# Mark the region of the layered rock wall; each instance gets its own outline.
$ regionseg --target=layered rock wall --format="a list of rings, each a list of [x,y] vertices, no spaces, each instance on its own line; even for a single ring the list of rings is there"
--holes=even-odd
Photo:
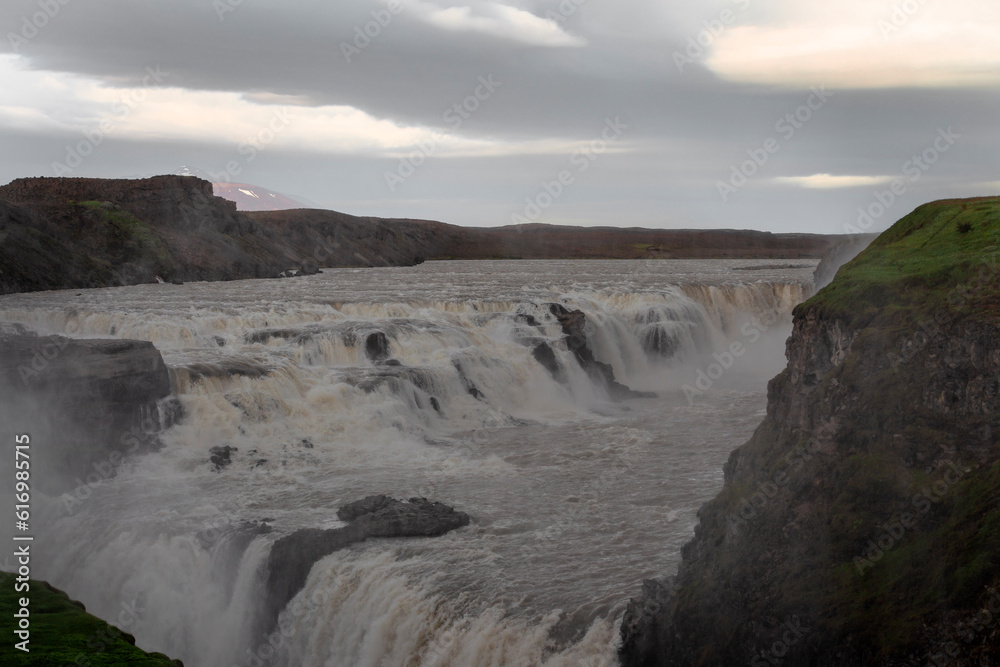
[[[787,344],[788,368],[769,383],[767,415],[749,442],[734,451],[726,465],[724,490],[699,510],[699,524],[675,576],[647,582],[624,614],[621,659],[626,667],[654,665],[995,665],[1000,657],[1000,321],[1000,266],[992,241],[1000,232],[1000,200],[972,200],[925,207],[895,226],[841,273],[830,287],[796,309],[793,333]]]

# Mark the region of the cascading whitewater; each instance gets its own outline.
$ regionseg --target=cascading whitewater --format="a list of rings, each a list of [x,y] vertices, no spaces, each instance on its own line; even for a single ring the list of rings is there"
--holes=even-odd
[[[186,417],[163,435],[163,451],[134,461],[71,508],[54,498],[45,511],[53,548],[43,562],[49,578],[111,618],[123,602],[141,598],[143,610],[127,629],[149,646],[197,665],[314,665],[613,664],[616,614],[627,586],[618,582],[676,555],[608,554],[608,541],[629,540],[629,524],[679,546],[719,466],[702,456],[724,456],[755,419],[760,390],[726,396],[727,407],[747,401],[735,424],[708,425],[712,406],[669,407],[693,365],[734,338],[749,319],[770,312],[786,323],[792,307],[809,295],[806,271],[775,270],[759,281],[706,280],[700,284],[632,273],[624,290],[618,277],[584,280],[613,263],[568,263],[560,286],[521,294],[536,268],[502,262],[485,284],[469,287],[444,263],[419,269],[426,282],[400,286],[395,300],[374,300],[366,281],[401,270],[346,270],[300,280],[132,288],[10,297],[0,300],[1,317],[47,333],[151,340],[162,351]],[[474,526],[435,540],[379,541],[337,553],[317,563],[298,600],[309,612],[284,614],[278,650],[252,635],[250,612],[259,594],[259,570],[275,537],[303,527],[336,528],[335,507],[371,493],[430,496],[473,514]],[[624,385],[661,393],[661,398],[615,405],[586,372],[567,344],[551,303],[586,314],[585,345]],[[234,447],[231,465],[217,472],[208,461],[210,447]],[[661,488],[663,475],[699,460],[698,470]],[[669,507],[657,516],[638,517],[636,508]],[[549,349],[559,373],[539,360]]]

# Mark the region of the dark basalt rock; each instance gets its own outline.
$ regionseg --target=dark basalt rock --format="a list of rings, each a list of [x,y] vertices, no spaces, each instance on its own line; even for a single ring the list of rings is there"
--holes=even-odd
[[[536,327],[541,326],[537,320],[533,315],[520,313],[515,316],[515,321],[522,322],[532,327]]]
[[[258,636],[266,636],[274,626],[281,611],[302,588],[314,563],[333,552],[370,538],[436,537],[469,524],[471,517],[446,505],[421,498],[412,498],[405,502],[384,496],[373,496],[345,505],[338,510],[337,517],[351,525],[334,529],[302,529],[280,539],[273,546],[267,561],[266,602],[257,624]]]
[[[570,311],[560,304],[550,304],[550,312],[554,315],[561,326],[565,335],[564,342],[591,379],[600,386],[604,387],[613,400],[625,400],[639,398],[656,398],[656,393],[636,391],[616,381],[612,367],[608,364],[598,361],[588,346],[585,332],[586,314],[579,310]],[[544,343],[535,348],[532,355],[549,370],[558,381],[565,382],[558,373],[562,371],[551,349],[545,350],[542,346],[549,347]],[[553,371],[553,366],[559,370]]]
[[[532,353],[533,358],[547,370],[559,383],[565,383],[565,372],[561,365],[558,361],[554,351],[548,343],[542,342],[535,346]]]
[[[1000,197],[928,203],[897,223],[836,273],[833,282],[794,311],[793,332],[786,345],[787,368],[769,383],[767,413],[751,438],[728,457],[721,493],[700,508],[693,538],[682,549],[677,574],[665,583],[646,583],[623,615],[620,656],[623,667],[670,665],[807,665],[813,667],[1000,664],[1000,641],[995,612],[1000,609],[1000,508],[996,492],[1000,485],[1000,382],[1000,269],[994,233],[975,233],[1000,219]],[[958,224],[975,226],[964,235]]]
[[[238,451],[238,448],[230,446],[218,446],[210,448],[210,452],[211,456],[210,461],[214,466],[216,471],[221,470],[231,464],[231,454]]]
[[[30,433],[33,441],[44,442],[48,455],[38,462],[42,468],[36,482],[51,491],[80,485],[74,478],[85,480],[91,475],[105,480],[128,455],[154,451],[162,446],[156,434],[182,415],[179,403],[167,401],[171,393],[169,372],[159,352],[150,342],[113,339],[88,340],[23,334],[19,335],[0,335],[0,416],[5,427],[17,428],[19,433]]]
[[[478,388],[474,383],[467,375],[460,360],[453,360],[453,364],[469,395],[478,400],[486,402],[486,397]]]
[[[191,176],[158,176],[146,179],[22,178],[0,188],[0,293],[154,282],[156,276],[180,276],[187,282],[287,276],[291,267],[295,275],[318,273],[318,266],[411,266],[433,258],[473,259],[674,258],[789,258],[820,257],[839,237],[742,231],[586,228],[535,224],[491,229],[466,228],[425,220],[363,218],[332,211],[303,209],[241,213],[234,202],[214,196],[213,183]]]
[[[365,343],[365,353],[367,358],[373,363],[378,364],[386,361],[390,356],[390,348],[387,336],[382,332],[376,332],[367,336]]]
[[[385,495],[369,496],[361,500],[353,502],[343,506],[337,511],[337,515],[340,520],[347,522],[351,522],[355,521],[363,516],[375,513],[394,504],[400,502]]]
[[[359,513],[357,506],[348,513],[355,517],[349,520],[363,522],[368,537],[398,538],[403,537],[436,537],[469,524],[470,516],[440,502],[433,502],[423,498],[410,498],[406,503],[382,496],[376,498],[371,511]]]

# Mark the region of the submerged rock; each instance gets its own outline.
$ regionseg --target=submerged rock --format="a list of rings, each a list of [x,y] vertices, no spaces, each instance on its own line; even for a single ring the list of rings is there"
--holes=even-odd
[[[555,355],[554,351],[549,344],[545,342],[541,342],[534,347],[532,351],[533,358],[548,371],[559,383],[566,383],[565,372]]]
[[[238,448],[230,446],[218,446],[210,448],[210,461],[214,466],[216,471],[221,470],[231,464],[231,454],[238,451]]]

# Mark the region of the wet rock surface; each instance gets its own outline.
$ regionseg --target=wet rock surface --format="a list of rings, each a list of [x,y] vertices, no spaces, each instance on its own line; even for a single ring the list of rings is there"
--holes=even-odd
[[[578,310],[571,311],[561,304],[549,304],[550,311],[557,319],[565,335],[564,342],[591,379],[597,384],[605,389],[613,400],[625,400],[639,398],[656,398],[656,393],[636,391],[616,381],[613,369],[610,365],[597,360],[588,345],[585,329],[587,322],[585,312]],[[551,349],[546,350],[547,344],[542,344],[533,349],[533,356],[549,370],[558,381],[563,376],[563,372]]]
[[[210,449],[210,461],[217,472],[232,464],[231,455],[239,450],[238,448],[230,446],[217,446]]]
[[[336,551],[371,538],[436,537],[468,525],[471,519],[468,515],[442,503],[414,497],[404,501],[381,495],[368,497],[342,506],[337,513],[338,518],[349,523],[348,526],[332,529],[302,529],[280,539],[273,545],[267,562],[266,601],[258,625],[260,636],[268,634],[274,626],[281,611],[303,586],[310,571],[315,562]]]
[[[382,332],[375,332],[366,336],[365,343],[365,353],[367,358],[373,363],[377,364],[384,363],[391,355],[389,343],[387,336]]]

